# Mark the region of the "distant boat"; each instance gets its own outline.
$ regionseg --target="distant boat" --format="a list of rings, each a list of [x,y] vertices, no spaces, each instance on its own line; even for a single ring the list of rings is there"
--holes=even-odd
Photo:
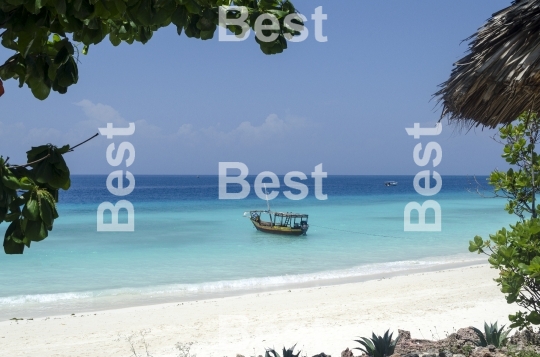
[[[275,212],[271,211],[267,193],[266,192],[266,184],[265,186],[265,190],[267,205],[267,210],[256,210],[243,213],[245,217],[249,217],[252,223],[257,230],[263,232],[268,233],[299,236],[300,235],[306,235],[309,227],[308,222],[308,216],[307,214]],[[262,214],[268,215],[269,219],[268,221],[261,220]]]
[[[385,184],[385,186],[389,187],[390,186],[397,186],[398,182],[394,181],[386,181]]]

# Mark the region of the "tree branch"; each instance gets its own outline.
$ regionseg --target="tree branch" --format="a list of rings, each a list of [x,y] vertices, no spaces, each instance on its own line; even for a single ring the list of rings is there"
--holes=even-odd
[[[16,165],[12,166],[6,165],[7,167],[12,168],[20,168],[29,166],[44,160],[50,156],[50,154],[49,154],[44,157],[32,162],[22,165]],[[99,134],[100,133],[96,133],[96,134],[80,143],[74,146],[67,151],[70,152],[74,151],[75,148],[80,146],[98,136]],[[7,164],[7,159],[6,162]]]
[[[70,152],[74,151],[75,148],[82,145],[87,142],[91,140],[99,135],[99,133],[96,133],[96,134],[82,142],[76,145],[69,149],[71,150],[67,151]]]
[[[9,168],[17,168],[26,167],[34,164],[44,160],[50,156],[50,154],[48,154],[42,158],[32,162],[22,165],[10,166],[8,165]]]

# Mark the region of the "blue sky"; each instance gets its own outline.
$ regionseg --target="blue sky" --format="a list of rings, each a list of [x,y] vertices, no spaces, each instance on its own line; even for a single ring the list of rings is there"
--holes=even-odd
[[[244,161],[252,175],[267,170],[280,174],[295,170],[309,173],[321,162],[328,174],[414,174],[423,169],[415,165],[412,154],[417,141],[406,135],[405,129],[414,123],[433,124],[439,119],[441,109],[431,97],[439,84],[448,78],[454,62],[463,56],[468,46],[461,41],[477,30],[492,13],[510,4],[510,0],[375,1],[367,0],[343,2],[324,0],[295,0],[296,7],[310,19],[315,7],[322,6],[328,17],[323,30],[329,41],[321,44],[314,39],[314,21],[307,21],[310,37],[302,43],[291,43],[283,54],[267,56],[260,51],[252,35],[244,42],[221,42],[217,40],[203,41],[178,36],[173,27],[158,31],[149,43],[114,47],[107,41],[90,48],[89,55],[80,57],[79,80],[64,96],[54,92],[43,102],[33,98],[28,88],[19,89],[13,80],[5,83],[6,93],[0,100],[0,154],[11,157],[11,163],[25,163],[25,153],[31,146],[50,142],[57,145],[74,144],[97,132],[97,128],[111,122],[121,125],[136,122],[136,133],[127,139],[136,148],[136,160],[129,170],[135,174],[217,174],[219,161]],[[444,122],[443,134],[434,138],[443,148],[443,160],[436,170],[442,174],[488,174],[493,168],[505,166],[500,156],[502,148],[490,138],[494,131],[477,129],[466,133]],[[100,137],[65,156],[74,174],[107,174],[116,169],[108,165],[105,156],[106,148],[112,141]],[[7,50],[0,49],[2,62],[11,55]],[[122,140],[113,140],[118,147]]]

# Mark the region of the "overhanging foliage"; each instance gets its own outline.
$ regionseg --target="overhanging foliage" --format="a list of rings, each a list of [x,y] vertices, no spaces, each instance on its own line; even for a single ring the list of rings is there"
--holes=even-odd
[[[68,87],[78,82],[79,77],[77,61],[79,50],[78,43],[82,44],[81,53],[87,54],[90,46],[99,44],[107,37],[115,47],[124,42],[130,44],[136,41],[144,44],[150,40],[156,30],[174,24],[179,35],[184,32],[187,37],[207,40],[212,38],[219,24],[218,7],[233,5],[248,7],[249,15],[246,21],[250,27],[254,28],[256,18],[262,14],[271,14],[280,21],[280,30],[264,30],[279,33],[278,38],[272,42],[257,41],[264,54],[280,54],[287,46],[285,34],[297,35],[300,33],[284,25],[284,20],[287,15],[296,13],[296,9],[289,0],[89,0],[0,0],[0,33],[2,47],[16,52],[0,68],[0,79],[18,79],[20,88],[26,83],[35,97],[42,100],[49,96],[51,89],[63,94],[67,92]],[[237,34],[241,33],[241,27],[230,25],[229,29]],[[240,18],[240,11],[231,11],[228,16],[232,18]],[[303,24],[299,17],[294,23]]]
[[[91,138],[71,148],[68,144],[60,148],[50,144],[34,147],[27,152],[27,164],[21,165],[9,165],[9,158],[5,159],[0,155],[0,223],[5,222],[9,223],[4,236],[3,246],[6,254],[22,254],[25,247],[30,247],[31,242],[41,241],[48,236],[48,232],[52,230],[54,221],[59,216],[56,207],[59,197],[59,189],[68,190],[71,184],[70,173],[63,156],[78,146],[97,136],[97,134]]]

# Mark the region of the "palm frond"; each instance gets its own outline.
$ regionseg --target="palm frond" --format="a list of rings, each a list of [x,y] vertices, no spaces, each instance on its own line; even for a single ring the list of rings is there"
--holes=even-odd
[[[471,40],[468,54],[456,62],[449,79],[440,85],[441,89],[435,95],[443,106],[442,115],[467,127],[482,125],[493,128],[500,124],[508,123],[516,119],[524,111],[540,112],[540,37],[538,31],[540,24],[540,0],[514,0],[510,6],[496,13],[474,34],[465,40]]]

